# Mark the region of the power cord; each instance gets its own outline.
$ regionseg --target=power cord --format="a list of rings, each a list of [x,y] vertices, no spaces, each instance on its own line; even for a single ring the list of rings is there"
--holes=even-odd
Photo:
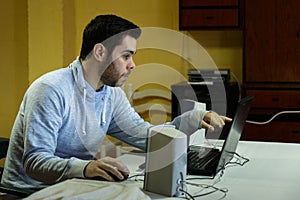
[[[190,183],[186,183],[188,184],[199,187],[201,187],[204,189],[202,190],[211,189],[211,191],[204,193],[198,194],[193,196],[193,198],[201,197],[206,196],[212,194],[216,192],[222,192],[223,194],[223,196],[219,199],[221,199],[225,198],[229,190],[226,188],[220,188],[213,186],[215,185],[200,184]]]
[[[248,120],[245,121],[248,123],[259,125],[264,125],[269,123],[276,117],[282,114],[296,114],[300,113],[300,111],[283,111],[279,112],[272,117],[268,120],[264,122],[259,122]],[[230,74],[235,80],[238,84],[239,94],[239,101],[241,98],[241,94],[242,88],[241,90],[241,85],[239,84],[240,82],[235,74],[231,72]]]
[[[128,177],[128,179],[133,179],[134,177],[134,181],[140,182],[138,181],[144,181],[144,179],[142,178],[138,178],[140,177],[144,177],[144,173],[139,173],[141,174],[136,174]]]
[[[224,170],[222,170],[217,174],[219,174],[217,178],[216,177],[211,177],[201,178],[202,177],[194,178],[187,178],[189,181],[185,181],[185,184],[197,187],[200,187],[201,189],[193,194],[192,194],[186,190],[181,190],[185,195],[185,199],[192,200],[193,200],[198,197],[203,197],[212,194],[216,192],[222,192],[223,194],[223,196],[219,199],[222,199],[226,197],[228,190],[227,188],[219,188],[215,186],[217,183],[221,181],[221,177],[223,176],[224,172]],[[203,180],[208,179],[206,180],[213,179],[211,180],[215,179],[216,178],[216,180],[211,184],[203,184],[190,182],[191,179],[192,180]],[[206,191],[206,190],[210,190],[211,191]]]
[[[199,187],[203,188],[202,189],[194,194],[189,193],[187,190],[179,190],[185,194],[185,199],[192,200],[193,200],[198,197],[203,197],[212,194],[216,192],[220,192],[224,195],[219,199],[224,199],[229,191],[227,188],[219,188],[215,186],[216,184],[220,182],[222,177],[224,173],[225,168],[229,167],[229,165],[236,166],[236,165],[243,166],[251,160],[247,158],[242,156],[237,153],[233,152],[232,154],[234,154],[234,159],[235,157],[236,161],[231,161],[226,163],[224,168],[219,171],[217,178],[215,177],[208,177],[202,178],[204,177],[191,178],[187,178],[187,180],[185,183],[188,185]],[[211,180],[215,179],[216,178],[216,179],[213,184],[209,185],[210,184],[202,184],[190,182],[190,180],[207,180],[211,179]],[[210,191],[206,192],[203,191],[207,190],[210,189]]]
[[[268,124],[269,123],[273,120],[274,120],[274,118],[280,115],[285,114],[296,114],[300,113],[300,111],[282,111],[280,112],[279,112],[272,117],[268,120],[264,122],[255,122],[257,121],[246,120],[247,123],[255,124],[260,125]]]
[[[274,120],[277,116],[284,114],[300,114],[300,111],[282,111],[280,112],[279,112],[272,116],[269,120],[262,122],[253,121],[249,120],[246,120],[246,123],[260,125],[264,125],[269,123]],[[206,143],[210,146],[214,148],[216,148],[219,146],[216,144],[212,144],[209,140],[205,138]],[[218,147],[222,147],[223,143],[221,146]]]
[[[187,194],[190,198],[190,194],[188,193],[187,192],[187,187],[185,183],[186,183],[185,179],[185,175],[184,177],[183,172],[180,172],[180,178],[177,183],[177,196],[182,197],[184,194],[187,199],[186,195],[187,197]]]
[[[186,195],[185,198],[186,199],[190,200],[194,200],[195,198],[202,197],[212,194],[216,192],[222,192],[223,194],[223,196],[219,199],[221,199],[225,198],[228,192],[228,189],[226,188],[219,188],[214,186],[214,184],[212,185],[204,184],[200,184],[189,182],[184,182],[187,184],[193,186],[200,187],[203,189],[199,191],[195,194],[193,195],[186,190],[179,190],[182,192]],[[208,189],[212,190],[204,193],[201,193],[205,190],[209,190]]]
[[[234,154],[236,161],[230,161],[225,164],[225,167],[229,167],[227,166],[231,164],[234,166],[236,165],[243,166],[251,160],[247,158],[242,156],[237,153],[234,152],[233,154]]]

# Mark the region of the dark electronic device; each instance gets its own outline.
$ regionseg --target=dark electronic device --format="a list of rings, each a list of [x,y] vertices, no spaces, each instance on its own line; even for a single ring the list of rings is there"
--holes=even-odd
[[[213,69],[189,69],[188,72],[189,82],[208,82],[223,81],[224,83],[228,83],[230,80],[230,69],[219,69],[221,70]]]
[[[113,181],[119,182],[123,181],[127,179],[128,179],[129,175],[125,174],[124,172],[119,170],[119,171],[123,176],[125,178],[121,179],[120,179],[115,175],[108,171],[105,172],[109,174],[107,175],[109,175],[115,180]],[[108,180],[100,176],[97,176],[92,178],[93,180],[108,181]]]

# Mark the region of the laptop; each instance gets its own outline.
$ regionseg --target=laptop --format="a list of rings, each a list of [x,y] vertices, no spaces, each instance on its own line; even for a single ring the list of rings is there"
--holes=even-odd
[[[231,126],[227,129],[228,131],[227,136],[222,147],[221,152],[219,149],[199,146],[188,146],[187,167],[187,174],[192,175],[212,176],[213,177],[220,171],[225,168],[225,166],[233,157],[235,153],[246,120],[254,97],[253,96],[249,96],[239,100],[232,122],[226,124],[225,126]],[[206,133],[209,134],[214,134],[212,133]]]

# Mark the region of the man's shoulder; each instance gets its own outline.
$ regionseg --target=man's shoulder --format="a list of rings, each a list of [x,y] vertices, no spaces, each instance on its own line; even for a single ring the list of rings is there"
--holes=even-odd
[[[57,90],[70,90],[74,85],[74,81],[71,70],[67,68],[62,68],[47,73],[43,75],[37,79],[33,82],[31,87],[41,87],[41,85],[44,89],[45,87],[50,88]]]
[[[67,68],[62,68],[54,70],[55,71],[51,71],[47,73],[46,73],[39,78],[40,79],[45,82],[50,81],[50,82],[61,81],[67,80],[72,78],[72,72],[70,68],[66,67]]]

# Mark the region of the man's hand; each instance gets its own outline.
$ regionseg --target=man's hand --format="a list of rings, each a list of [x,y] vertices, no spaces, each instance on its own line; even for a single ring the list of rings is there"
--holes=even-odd
[[[84,171],[84,176],[87,178],[91,178],[99,176],[109,181],[114,181],[114,179],[106,172],[109,172],[113,174],[119,178],[121,180],[124,178],[122,174],[118,171],[120,171],[124,172],[125,176],[129,174],[129,171],[127,167],[120,161],[114,158],[109,157],[105,157],[97,160],[94,160],[87,164]]]
[[[222,128],[225,124],[225,122],[231,122],[232,120],[232,119],[225,116],[221,116],[214,112],[210,111],[204,117],[201,124],[202,128],[208,129],[209,130],[214,131],[214,127]]]

